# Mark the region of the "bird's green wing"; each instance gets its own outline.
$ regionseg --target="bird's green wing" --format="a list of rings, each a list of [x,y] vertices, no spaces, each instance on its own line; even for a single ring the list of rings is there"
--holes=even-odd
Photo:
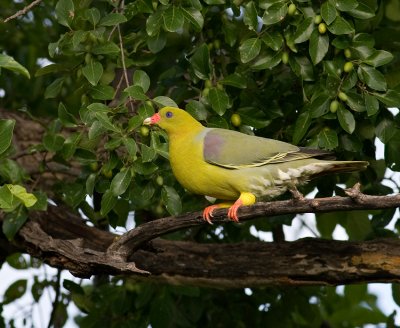
[[[248,167],[254,167],[291,161],[307,158],[324,156],[328,153],[317,150],[302,148],[280,141],[243,134],[235,131],[215,128],[216,129],[206,129],[203,142],[204,144],[203,152],[204,160],[208,163],[231,169],[236,169]]]

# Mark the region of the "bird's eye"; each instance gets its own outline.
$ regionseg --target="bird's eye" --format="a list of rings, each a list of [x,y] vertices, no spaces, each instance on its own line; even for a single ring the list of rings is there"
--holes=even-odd
[[[173,113],[169,111],[166,113],[166,117],[169,118],[171,118],[173,115]]]

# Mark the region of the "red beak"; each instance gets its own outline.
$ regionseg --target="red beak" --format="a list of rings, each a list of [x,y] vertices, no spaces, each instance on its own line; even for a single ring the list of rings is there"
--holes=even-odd
[[[159,113],[155,113],[153,116],[146,118],[143,122],[144,125],[152,125],[157,124],[160,120],[161,118]]]

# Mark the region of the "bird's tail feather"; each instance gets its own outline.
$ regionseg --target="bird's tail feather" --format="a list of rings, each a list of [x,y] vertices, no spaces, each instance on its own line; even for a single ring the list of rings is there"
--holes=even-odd
[[[348,173],[352,172],[365,170],[369,164],[369,162],[365,161],[333,161],[331,162],[332,166],[331,165],[328,169],[313,175],[313,178],[323,176],[327,174],[336,173]]]

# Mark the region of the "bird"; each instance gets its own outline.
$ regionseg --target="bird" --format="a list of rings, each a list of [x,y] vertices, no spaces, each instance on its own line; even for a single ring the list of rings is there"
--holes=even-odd
[[[313,178],[332,173],[357,171],[365,169],[370,164],[366,161],[338,161],[332,160],[332,153],[317,149],[296,146],[282,141],[248,135],[237,131],[218,128],[209,128],[204,126],[187,112],[179,107],[162,107],[157,113],[143,120],[143,125],[156,125],[166,131],[169,140],[169,159],[174,176],[185,189],[193,193],[218,199],[224,202],[208,206],[203,211],[203,219],[211,224],[214,210],[218,208],[228,208],[228,218],[239,223],[238,210],[241,206],[253,205],[258,199],[272,199],[290,190],[295,198],[302,198],[296,187],[305,184]]]

